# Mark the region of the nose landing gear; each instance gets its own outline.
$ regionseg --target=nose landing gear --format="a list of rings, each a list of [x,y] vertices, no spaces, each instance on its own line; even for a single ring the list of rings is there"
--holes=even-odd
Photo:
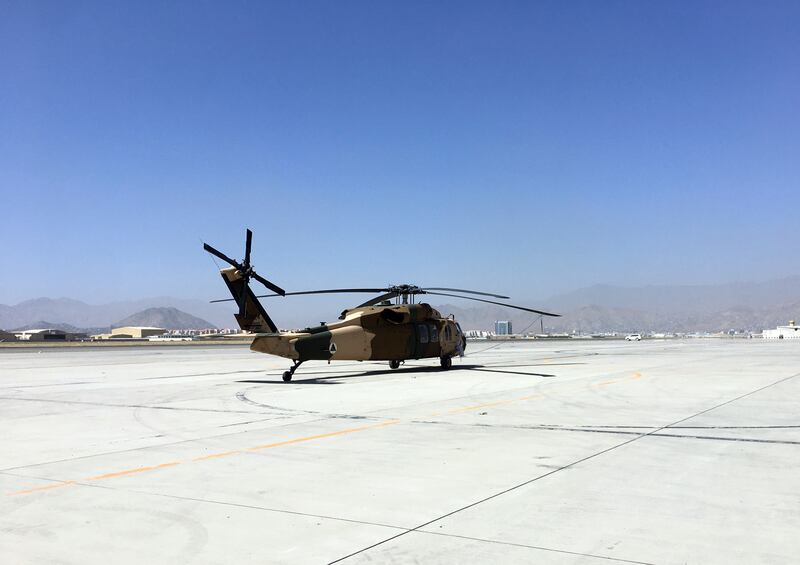
[[[452,364],[452,358],[449,356],[444,356],[440,358],[440,363],[443,370],[447,370],[451,368]]]
[[[399,360],[391,360],[389,363],[389,365],[390,369],[394,370],[399,368],[401,363]]]

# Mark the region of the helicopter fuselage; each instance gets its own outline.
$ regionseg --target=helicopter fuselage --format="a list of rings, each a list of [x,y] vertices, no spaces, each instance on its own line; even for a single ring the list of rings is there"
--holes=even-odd
[[[424,358],[449,358],[464,353],[465,341],[460,326],[451,318],[443,318],[439,312],[426,303],[359,307],[344,311],[339,322],[287,332],[257,334],[251,345],[252,350],[279,356],[302,362],[309,360],[366,360],[399,361]]]

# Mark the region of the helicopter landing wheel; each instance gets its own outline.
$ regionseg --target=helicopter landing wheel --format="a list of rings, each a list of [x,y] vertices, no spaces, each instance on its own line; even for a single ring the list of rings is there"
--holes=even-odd
[[[293,366],[288,370],[283,373],[282,378],[284,382],[288,382],[292,380],[293,375],[296,370],[300,365],[302,361],[295,360]]]
[[[398,360],[391,360],[389,364],[390,369],[398,369],[400,366],[401,362]]]
[[[443,370],[447,370],[451,368],[452,364],[452,358],[448,356],[445,356],[440,358],[440,360],[441,366]]]

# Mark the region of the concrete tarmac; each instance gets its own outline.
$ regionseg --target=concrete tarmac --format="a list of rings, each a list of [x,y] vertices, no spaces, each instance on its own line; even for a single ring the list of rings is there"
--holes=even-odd
[[[394,372],[384,363],[305,363],[290,384],[280,381],[288,361],[251,352],[245,347],[0,350],[0,562],[5,564],[274,563],[721,563],[799,563],[800,552],[800,343],[727,340],[596,342],[469,343],[466,356],[444,372],[435,360],[410,361]]]

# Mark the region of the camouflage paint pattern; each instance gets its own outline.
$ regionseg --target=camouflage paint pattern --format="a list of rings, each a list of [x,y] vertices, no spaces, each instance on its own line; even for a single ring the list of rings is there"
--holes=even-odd
[[[300,361],[313,360],[374,360],[399,361],[424,358],[451,357],[463,353],[465,342],[459,326],[453,319],[443,318],[439,312],[426,303],[359,307],[344,311],[337,322],[297,331],[279,332],[275,325],[249,287],[245,286],[235,267],[220,271],[235,301],[246,300],[245,315],[235,315],[241,329],[257,333],[251,345],[252,350]]]

